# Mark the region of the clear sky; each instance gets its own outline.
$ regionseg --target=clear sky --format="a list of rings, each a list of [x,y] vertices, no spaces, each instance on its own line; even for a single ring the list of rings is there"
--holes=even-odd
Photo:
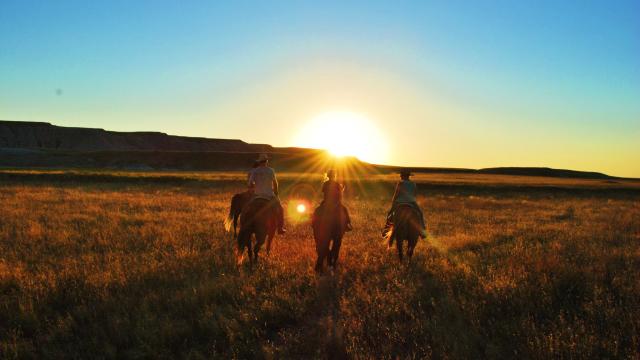
[[[378,161],[399,165],[454,167],[541,166],[600,171],[614,175],[640,177],[640,1],[308,1],[57,1],[0,0],[0,119],[50,122],[58,125],[96,127],[119,131],[156,130],[178,135],[235,138],[278,146],[298,145],[298,135],[314,117],[329,112],[354,112],[370,121],[385,136],[389,149]]]

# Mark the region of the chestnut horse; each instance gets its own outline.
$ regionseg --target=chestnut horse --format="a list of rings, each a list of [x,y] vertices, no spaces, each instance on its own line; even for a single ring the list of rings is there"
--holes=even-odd
[[[242,262],[245,247],[247,248],[251,268],[258,260],[258,254],[261,247],[267,239],[267,251],[269,252],[272,239],[275,235],[277,224],[277,212],[274,207],[272,200],[260,198],[255,198],[246,205],[242,211],[240,217],[240,230],[237,239],[238,244],[237,253],[237,258],[238,264]],[[253,234],[255,237],[255,244],[252,243]]]
[[[326,205],[319,206],[314,212],[312,223],[313,232],[316,245],[317,259],[315,270],[321,273],[323,270],[325,259],[328,265],[335,269],[337,262],[341,245],[342,239],[346,230],[346,216],[340,204],[335,204],[334,206]]]
[[[393,216],[393,223],[392,227],[385,237],[389,240],[389,246],[391,246],[395,237],[398,254],[400,261],[403,261],[403,242],[408,240],[407,256],[411,259],[420,234],[421,224],[420,215],[415,209],[408,205],[404,205],[400,204],[396,209]]]

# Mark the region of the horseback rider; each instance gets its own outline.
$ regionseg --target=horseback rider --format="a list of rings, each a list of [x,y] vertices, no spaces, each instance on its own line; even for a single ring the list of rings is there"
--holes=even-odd
[[[421,221],[420,238],[426,238],[426,229],[423,212],[416,202],[416,184],[410,180],[411,172],[404,168],[400,173],[401,180],[397,183],[394,195],[392,201],[392,207],[388,213],[386,223],[383,232],[383,236],[387,233],[392,224],[395,211],[399,205],[408,205],[418,212]]]
[[[278,197],[278,183],[276,177],[275,172],[272,168],[267,166],[269,158],[266,154],[260,154],[256,161],[258,166],[251,170],[249,174],[248,186],[254,189],[254,198],[261,198],[270,200],[277,213],[278,219],[278,233],[283,235],[286,231],[284,228],[284,214],[282,206]]]
[[[320,206],[323,207],[329,206],[334,207],[339,207],[343,213],[345,217],[346,223],[346,231],[352,231],[352,226],[349,214],[347,209],[342,203],[342,196],[344,189],[344,185],[340,184],[335,180],[336,176],[336,171],[333,169],[329,169],[326,174],[326,179],[322,186],[322,190],[324,197],[322,202]]]

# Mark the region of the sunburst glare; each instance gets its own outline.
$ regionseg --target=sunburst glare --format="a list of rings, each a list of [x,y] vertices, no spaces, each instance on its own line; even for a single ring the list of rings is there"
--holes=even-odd
[[[388,145],[383,133],[377,128],[373,122],[364,116],[356,113],[340,111],[323,113],[312,119],[299,133],[295,141],[297,146],[312,148],[325,149],[335,156],[339,157],[346,156],[354,156],[364,161],[372,163],[383,163],[387,162]]]

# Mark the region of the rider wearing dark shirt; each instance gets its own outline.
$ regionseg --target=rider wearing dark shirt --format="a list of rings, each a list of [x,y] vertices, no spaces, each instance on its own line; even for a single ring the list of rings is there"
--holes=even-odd
[[[412,207],[419,215],[421,222],[420,237],[426,238],[426,228],[423,213],[416,200],[416,184],[410,180],[411,172],[405,169],[400,172],[401,181],[397,183],[395,192],[392,201],[392,207],[387,216],[387,220],[383,232],[383,236],[385,236],[391,227],[395,211],[399,205],[407,205]]]
[[[344,188],[341,184],[330,178],[323,183],[322,191],[324,195],[324,203],[332,203],[336,204],[341,203],[342,197],[342,193]]]
[[[346,222],[346,230],[348,231],[352,230],[351,220],[347,209],[342,203],[342,195],[344,190],[344,186],[335,180],[336,174],[335,170],[332,169],[327,171],[327,180],[323,183],[322,190],[324,196],[321,206],[340,206],[345,216]]]

